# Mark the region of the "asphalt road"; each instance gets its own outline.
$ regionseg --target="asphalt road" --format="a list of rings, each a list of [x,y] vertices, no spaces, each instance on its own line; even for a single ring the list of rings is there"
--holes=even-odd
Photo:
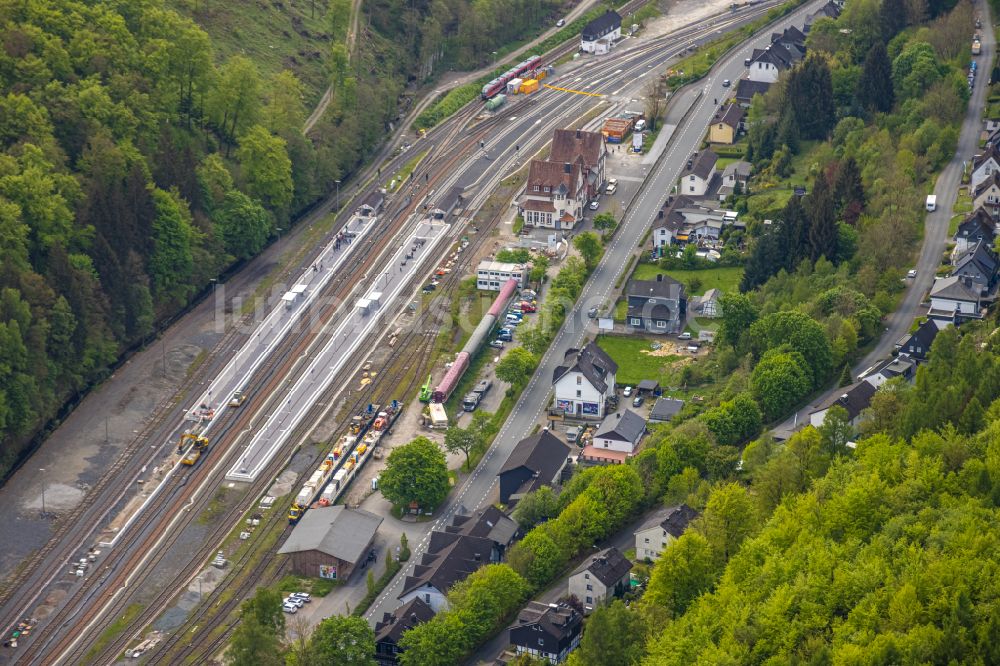
[[[970,160],[979,150],[979,138],[982,127],[981,118],[989,88],[986,84],[996,45],[989,5],[985,2],[976,4],[987,29],[981,31],[981,53],[978,59],[980,72],[967,107],[955,154],[940,174],[934,188],[937,199],[937,209],[925,217],[923,239],[919,257],[916,265],[917,277],[908,281],[907,291],[898,309],[885,319],[886,329],[873,349],[856,364],[852,371],[855,377],[881,360],[891,356],[896,342],[907,333],[916,317],[926,312],[925,299],[932,285],[949,237],[948,230],[962,175],[963,163]],[[772,433],[781,438],[787,438],[797,428],[807,424],[810,411],[842,390],[839,386],[830,389],[773,429]]]
[[[653,168],[626,213],[613,240],[546,354],[511,414],[477,469],[459,490],[434,522],[426,524],[426,531],[444,528],[460,506],[476,509],[490,503],[497,473],[517,443],[530,434],[549,401],[552,374],[569,348],[578,347],[591,332],[586,312],[592,306],[604,302],[612,291],[617,278],[627,266],[644,233],[651,225],[661,204],[679,176],[689,154],[697,149],[716,109],[713,100],[733,90],[720,87],[723,79],[737,80],[744,70],[743,61],[753,49],[766,46],[770,33],[792,25],[802,26],[806,14],[823,3],[819,0],[804,6],[731,53],[698,85],[702,93],[683,124],[675,132],[665,154]],[[600,85],[581,89],[599,92],[606,88],[614,97],[620,93],[609,89],[619,86],[629,87],[643,84],[635,66],[621,66],[613,73],[606,73],[614,64],[597,60],[591,76],[599,76]],[[426,539],[416,545],[410,566],[390,584],[365,616],[371,624],[396,607],[405,577],[425,549]],[[701,39],[714,36],[719,20],[699,29]],[[660,52],[658,63],[665,62],[672,54]]]

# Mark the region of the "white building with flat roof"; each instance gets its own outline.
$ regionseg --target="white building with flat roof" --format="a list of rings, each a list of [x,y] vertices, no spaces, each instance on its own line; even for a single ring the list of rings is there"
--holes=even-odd
[[[517,280],[520,287],[524,287],[527,278],[528,264],[507,263],[485,260],[478,265],[477,272],[477,288],[481,290],[494,291],[499,291],[506,282],[511,279]]]

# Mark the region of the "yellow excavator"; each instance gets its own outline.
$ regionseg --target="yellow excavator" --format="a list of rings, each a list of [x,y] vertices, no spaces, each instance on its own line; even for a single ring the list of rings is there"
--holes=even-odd
[[[208,449],[209,441],[207,437],[193,433],[183,433],[178,444],[177,453],[182,454],[189,440],[191,440],[193,445],[188,453],[182,460],[182,464],[192,466],[197,463],[203,453]]]

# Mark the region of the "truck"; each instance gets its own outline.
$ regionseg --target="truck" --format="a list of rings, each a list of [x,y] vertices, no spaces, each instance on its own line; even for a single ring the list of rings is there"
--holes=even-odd
[[[972,47],[971,51],[973,56],[981,54],[981,42],[978,40],[973,40]]]

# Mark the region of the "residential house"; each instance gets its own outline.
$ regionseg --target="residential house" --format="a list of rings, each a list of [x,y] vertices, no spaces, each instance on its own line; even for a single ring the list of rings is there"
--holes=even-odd
[[[610,51],[616,41],[621,38],[621,16],[613,10],[608,10],[605,14],[594,19],[583,28],[581,35],[581,51],[597,55],[604,54]]]
[[[420,563],[415,565],[411,574],[406,576],[402,592],[398,598],[404,605],[415,598],[420,598],[437,613],[448,607],[446,595],[453,585],[467,578],[470,574],[489,563],[493,544],[488,538],[437,531],[432,531],[427,551],[423,553]]]
[[[973,249],[980,241],[992,246],[996,237],[996,226],[994,220],[986,210],[980,208],[965,218],[959,225],[953,237],[955,243],[954,256],[960,256]]]
[[[342,505],[314,508],[306,512],[277,553],[290,555],[292,573],[304,576],[346,581],[358,566],[367,562],[375,536],[384,518],[360,509],[350,509]]]
[[[578,158],[574,163],[561,163],[539,160],[532,160],[524,192],[518,205],[519,211],[527,226],[557,229],[573,229],[582,218],[587,196],[587,190],[584,179],[584,164],[582,158]]]
[[[996,281],[997,267],[997,259],[987,243],[980,241],[971,249],[956,259],[951,275],[970,279],[972,287],[978,289],[981,295],[988,295],[992,290]]]
[[[649,421],[654,422],[669,422],[683,409],[685,402],[679,399],[668,397],[660,397],[654,404],[650,412]]]
[[[514,448],[498,474],[499,484],[499,500],[501,504],[510,506],[526,494],[544,486],[554,487],[559,484],[572,448],[547,429],[543,430],[520,441]]]
[[[722,182],[720,186],[718,194],[720,202],[725,201],[727,197],[734,193],[737,185],[745,192],[752,170],[752,165],[748,162],[740,160],[735,162],[729,163],[724,169],[722,175]]]
[[[741,129],[745,113],[743,108],[737,104],[727,104],[718,109],[709,128],[709,139],[710,143],[734,144]]]
[[[603,418],[606,413],[606,404],[608,399],[614,396],[615,378],[618,366],[596,343],[590,342],[581,349],[572,348],[567,350],[562,364],[555,369],[553,375],[553,384],[555,396],[555,407],[569,416],[598,419]]]
[[[712,288],[705,292],[705,294],[698,299],[694,309],[698,315],[709,318],[714,318],[722,316],[720,300],[722,293],[718,288]]]
[[[792,68],[797,61],[795,57],[783,44],[773,43],[762,49],[753,49],[747,74],[748,79],[769,84],[777,81],[781,73]]]
[[[805,46],[806,40],[805,34],[795,26],[790,26],[780,33],[772,33],[771,38],[771,43],[778,43],[783,45],[790,51],[797,55],[799,60],[804,58],[806,50]]]
[[[589,614],[594,608],[624,594],[629,586],[629,576],[632,564],[622,553],[612,546],[590,557],[571,574],[568,581],[568,593],[583,602],[585,614]]]
[[[995,219],[1000,216],[1000,172],[994,171],[992,175],[988,177],[972,190],[973,196],[973,210],[983,208]]]
[[[399,662],[399,654],[404,650],[398,645],[403,633],[433,618],[434,610],[419,597],[413,597],[410,601],[398,607],[391,613],[385,612],[381,621],[376,623],[375,630],[375,659],[378,666],[397,666]]]
[[[718,158],[717,154],[710,150],[705,150],[700,153],[694,153],[681,174],[679,190],[681,194],[693,197],[704,196],[708,190],[712,180],[716,174],[716,165]]]
[[[971,279],[957,276],[950,276],[943,278],[936,279],[930,291],[931,305],[931,311],[939,316],[951,314],[952,320],[971,318],[979,318],[981,314],[981,295],[973,285]]]
[[[687,299],[684,285],[671,277],[658,274],[656,280],[630,280],[625,289],[625,294],[628,304],[626,319],[627,328],[634,331],[639,330],[660,334],[677,333],[682,330],[686,316]]]
[[[582,616],[571,605],[564,603],[547,604],[532,600],[518,615],[517,620],[509,630],[509,643],[514,646],[517,655],[525,655],[546,660],[553,665],[564,662],[571,651],[579,646],[582,630]]]
[[[874,365],[859,376],[859,380],[867,382],[877,388],[889,380],[900,377],[909,382],[914,379],[916,368],[916,361],[905,355],[901,355],[894,358],[884,359]]]
[[[837,19],[840,15],[843,6],[842,2],[835,0],[830,0],[817,11],[807,16],[804,27],[804,32],[808,33],[813,23],[817,20],[824,18]]]
[[[681,241],[679,236],[684,235],[683,241],[687,241],[687,235],[683,233],[686,223],[686,217],[681,211],[684,207],[696,205],[693,200],[685,196],[669,196],[658,213],[657,219],[653,226],[653,243],[655,248],[662,248]]]
[[[1000,124],[991,129],[984,130],[981,134],[981,140],[987,148],[1000,143]]]
[[[566,163],[575,163],[582,158],[586,187],[586,198],[593,199],[601,192],[605,181],[607,149],[603,136],[600,132],[592,132],[579,129],[558,129],[554,131],[549,158],[549,162]]]
[[[642,437],[645,433],[646,422],[644,418],[627,408],[621,413],[609,414],[598,428],[593,438],[592,446],[599,449],[608,449],[623,452],[630,455],[634,453]]]
[[[656,513],[646,521],[634,532],[635,540],[636,558],[640,560],[657,560],[665,549],[682,535],[691,521],[699,515],[697,511],[685,504],[668,507]]]
[[[861,381],[844,388],[842,393],[834,395],[819,405],[814,411],[810,412],[810,424],[815,427],[821,426],[824,422],[828,411],[836,405],[846,410],[849,422],[852,426],[856,426],[864,409],[868,408],[877,388],[867,381]]]
[[[970,186],[974,188],[989,178],[1000,169],[1000,146],[993,145],[988,146],[983,153],[974,156],[972,162],[972,171],[970,175]]]
[[[519,524],[501,511],[498,507],[491,505],[474,516],[461,514],[456,514],[451,525],[446,527],[444,531],[489,539],[494,544],[489,561],[494,563],[503,561],[507,551],[519,533]]]
[[[522,289],[525,285],[530,267],[525,264],[510,263],[482,260],[477,267],[477,289],[489,291],[500,291],[507,282],[512,279],[516,280]]]
[[[934,320],[929,319],[924,322],[914,331],[902,337],[894,346],[900,356],[906,356],[918,362],[925,362],[928,358],[931,347],[935,338],[942,327]]]
[[[755,80],[750,78],[742,78],[737,83],[735,97],[736,102],[745,109],[750,107],[754,96],[758,95],[763,95],[767,92],[771,85],[770,81]]]

